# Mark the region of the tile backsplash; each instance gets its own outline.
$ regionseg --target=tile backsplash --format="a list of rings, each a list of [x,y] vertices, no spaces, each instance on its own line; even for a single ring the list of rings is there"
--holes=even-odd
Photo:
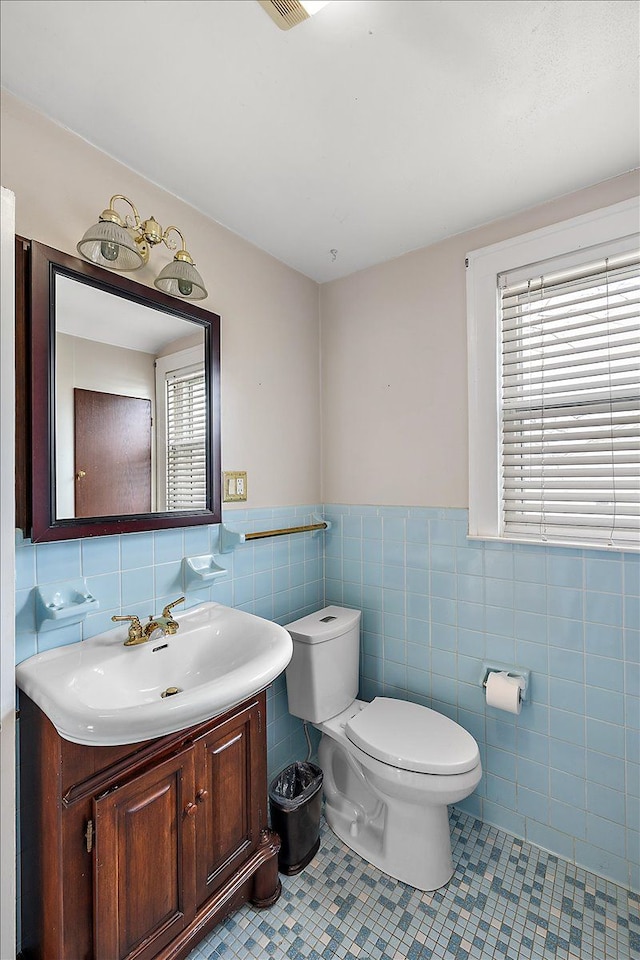
[[[467,511],[346,505],[305,506],[228,512],[225,520],[233,530],[247,531],[309,523],[313,513],[322,513],[334,526],[325,534],[305,534],[255,541],[215,558],[229,572],[207,588],[186,593],[187,606],[209,598],[285,623],[330,602],[363,609],[361,697],[388,695],[422,702],[457,720],[473,734],[480,747],[485,775],[476,793],[461,805],[467,812],[629,887],[640,888],[640,559],[637,555],[467,540]],[[218,525],[38,545],[24,544],[16,549],[17,659],[111,629],[113,613],[136,613],[145,618],[183,593],[182,557],[218,552]],[[80,624],[40,633],[36,632],[34,586],[85,577],[101,608]],[[268,690],[269,775],[307,754],[301,723],[288,715],[284,676]],[[519,717],[487,707],[479,680],[484,659],[531,669],[530,696]]]
[[[138,614],[142,620],[161,611],[164,605],[185,594],[187,607],[208,599],[230,605],[284,624],[321,607],[324,598],[322,534],[287,536],[240,545],[232,552],[218,555],[220,529],[217,525],[41,544],[21,543],[16,550],[16,662],[44,650],[88,638],[115,627],[110,618],[114,614]],[[84,577],[91,592],[101,604],[98,612],[88,615],[83,623],[37,633],[35,610],[35,586],[48,585]],[[283,675],[269,688],[267,733],[269,775],[274,775],[289,761],[307,753],[301,722],[289,716]],[[310,523],[312,515],[322,509],[316,505],[228,512],[225,520],[233,530],[248,532]],[[217,563],[228,571],[203,589],[183,591],[182,557],[210,554],[215,554]],[[179,606],[174,613],[179,621]]]

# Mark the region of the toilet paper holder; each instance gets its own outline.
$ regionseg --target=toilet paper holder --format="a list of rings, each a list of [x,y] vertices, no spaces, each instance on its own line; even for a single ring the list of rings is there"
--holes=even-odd
[[[487,681],[490,673],[499,672],[506,672],[508,676],[521,679],[524,683],[520,690],[520,697],[521,701],[526,701],[530,682],[530,670],[525,668],[493,663],[483,663],[479,684],[486,690]]]

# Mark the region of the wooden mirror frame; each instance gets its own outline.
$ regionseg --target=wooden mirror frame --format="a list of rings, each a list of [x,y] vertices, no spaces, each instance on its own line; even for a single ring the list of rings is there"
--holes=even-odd
[[[16,308],[18,359],[17,384],[17,519],[25,534],[34,542],[52,541],[218,523],[221,519],[220,388],[220,316],[166,294],[37,242],[16,238]],[[204,344],[207,398],[207,497],[205,510],[164,512],[87,518],[57,518],[55,478],[55,280],[57,275],[62,275],[197,324],[204,330]]]

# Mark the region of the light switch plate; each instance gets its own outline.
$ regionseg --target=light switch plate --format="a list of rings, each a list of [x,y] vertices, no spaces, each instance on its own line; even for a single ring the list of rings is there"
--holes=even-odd
[[[238,502],[247,500],[247,473],[244,471],[223,471],[223,502]]]

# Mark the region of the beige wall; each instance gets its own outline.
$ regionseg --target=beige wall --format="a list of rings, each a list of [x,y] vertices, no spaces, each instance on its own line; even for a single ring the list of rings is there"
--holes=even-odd
[[[640,186],[637,171],[419,250],[320,287],[323,418],[323,502],[458,507],[468,506],[466,302],[465,293],[465,255],[470,251],[638,195]]]
[[[144,217],[154,215],[165,226],[175,222],[185,233],[189,248],[210,292],[202,306],[222,316],[222,468],[248,471],[249,507],[315,503],[320,499],[318,285],[242,239],[12,97],[4,93],[2,97],[1,182],[16,194],[16,229],[19,234],[75,255],[75,244],[116,192],[130,196]],[[171,255],[165,248],[154,250],[149,266],[138,271],[134,278],[148,285]]]
[[[322,286],[300,275],[8,95],[3,95],[2,182],[17,194],[17,232],[74,254],[76,241],[116,192],[130,195],[145,216],[153,214],[163,223],[179,224],[211,294],[204,306],[222,315],[222,386],[223,468],[249,472],[250,508],[320,501],[453,507],[467,507],[467,408],[465,255],[469,251],[639,194],[637,171]],[[153,271],[148,266],[135,276],[151,285]],[[166,260],[157,250],[150,261],[156,272]],[[322,352],[322,385],[319,376],[320,348]],[[323,393],[320,430],[320,387]]]

